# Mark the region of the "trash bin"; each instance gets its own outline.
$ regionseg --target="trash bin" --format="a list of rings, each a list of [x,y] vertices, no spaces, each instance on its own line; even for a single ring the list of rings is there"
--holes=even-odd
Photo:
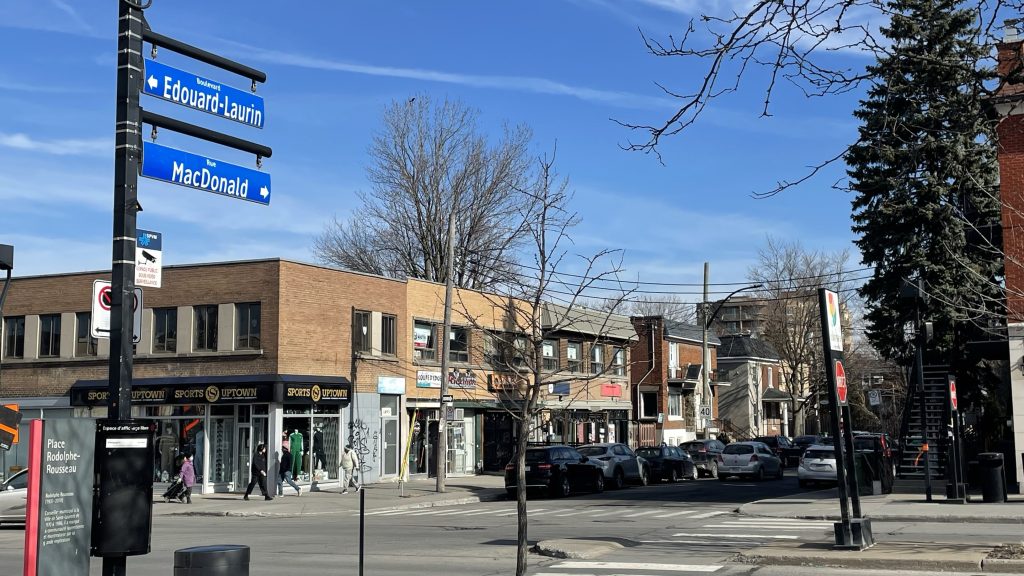
[[[863,496],[869,496],[873,494],[873,464],[871,461],[872,454],[867,452],[854,452],[854,475],[857,480],[858,495]]]
[[[983,496],[983,502],[989,503],[1006,501],[1006,491],[1004,478],[1003,457],[1003,453],[979,453],[977,458],[980,471],[980,478],[982,486]]]
[[[181,549],[174,551],[174,576],[249,576],[250,547],[242,545],[210,545]]]

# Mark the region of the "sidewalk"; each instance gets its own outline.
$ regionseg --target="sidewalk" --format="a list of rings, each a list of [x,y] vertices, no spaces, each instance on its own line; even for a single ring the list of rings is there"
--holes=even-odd
[[[361,498],[365,499],[365,510],[392,510],[461,504],[506,499],[503,476],[482,475],[471,477],[446,479],[446,493],[437,493],[435,479],[416,480],[402,484],[387,482],[366,485],[361,493],[353,490],[343,495],[339,486],[309,493],[304,487],[301,497],[296,497],[293,489],[285,485],[285,494],[270,501],[264,500],[257,489],[248,502],[242,499],[243,493],[218,493],[192,496],[192,505],[175,502],[165,503],[158,493],[154,495],[154,516],[262,516],[289,517],[354,513],[358,512]]]
[[[942,494],[935,495],[932,502],[927,502],[922,494],[890,494],[878,496],[860,496],[862,514],[876,521],[930,522],[993,523],[1015,523],[1024,524],[1024,495],[1009,494],[1010,501],[1005,503],[981,503],[979,497],[967,504],[948,503]],[[840,520],[840,511],[837,491],[832,489],[752,502],[739,507],[738,512],[745,515],[767,517],[830,520]]]

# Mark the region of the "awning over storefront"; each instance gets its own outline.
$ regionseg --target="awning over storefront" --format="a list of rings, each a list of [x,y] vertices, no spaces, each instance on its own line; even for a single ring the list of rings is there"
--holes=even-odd
[[[247,375],[145,378],[135,379],[132,386],[132,403],[143,405],[178,404],[229,404],[278,402],[283,403],[349,405],[352,387],[350,381],[343,377],[299,375],[268,374],[264,375]],[[95,406],[108,404],[108,380],[78,380],[70,389],[71,406]]]

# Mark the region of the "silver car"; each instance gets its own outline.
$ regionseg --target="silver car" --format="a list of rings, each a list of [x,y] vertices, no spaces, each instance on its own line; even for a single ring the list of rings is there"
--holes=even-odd
[[[16,473],[0,485],[0,524],[25,524],[27,498],[28,469],[24,469]]]
[[[807,487],[813,482],[822,482],[833,483],[837,482],[836,455],[834,445],[812,445],[806,449],[800,461],[798,469],[798,482],[801,487]]]
[[[768,446],[762,442],[751,441],[747,442],[735,442],[726,446],[719,458],[719,480],[723,481],[729,476],[743,476],[758,480],[762,480],[767,477],[779,479],[783,478],[784,471],[780,458],[774,454]]]
[[[623,488],[629,480],[642,485],[647,485],[649,476],[648,466],[645,460],[634,453],[627,445],[619,443],[597,443],[579,447],[578,451],[595,463],[602,467],[606,479],[610,481],[610,487],[617,489]]]

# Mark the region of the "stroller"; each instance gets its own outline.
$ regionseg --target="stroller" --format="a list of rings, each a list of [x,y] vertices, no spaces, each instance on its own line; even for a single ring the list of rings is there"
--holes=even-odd
[[[169,503],[172,499],[183,500],[186,488],[180,476],[175,476],[173,481],[163,495],[164,500]]]

